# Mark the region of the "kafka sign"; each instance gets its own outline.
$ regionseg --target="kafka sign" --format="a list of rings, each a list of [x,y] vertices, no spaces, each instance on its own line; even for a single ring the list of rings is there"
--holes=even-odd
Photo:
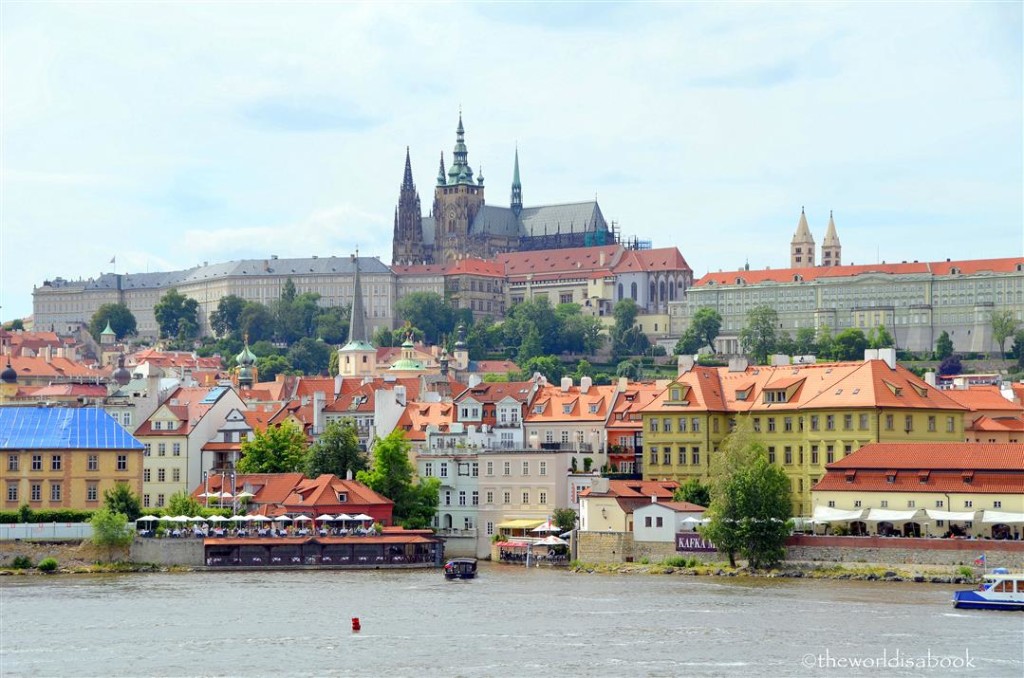
[[[701,537],[699,533],[693,532],[681,532],[676,534],[676,552],[688,552],[692,553],[697,552],[715,552],[717,549],[712,542]]]

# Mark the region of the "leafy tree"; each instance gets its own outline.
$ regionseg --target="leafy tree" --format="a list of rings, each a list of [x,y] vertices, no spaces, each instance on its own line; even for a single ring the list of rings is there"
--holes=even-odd
[[[262,381],[273,381],[278,374],[284,374],[291,373],[293,368],[288,359],[279,355],[275,354],[258,358],[256,364],[259,379]]]
[[[533,357],[522,364],[521,379],[526,380],[530,379],[535,372],[539,372],[546,377],[549,383],[558,384],[565,375],[565,367],[558,359],[551,356]]]
[[[576,511],[570,508],[556,508],[552,513],[551,521],[557,526],[562,533],[570,531],[575,528],[577,515]]]
[[[183,490],[175,493],[169,497],[167,510],[169,515],[173,515],[178,516],[182,515],[193,516],[199,515],[203,510],[203,506],[193,497],[187,492]]]
[[[863,331],[858,328],[848,328],[837,334],[835,338],[833,346],[833,359],[839,361],[850,361],[863,359],[865,349],[867,348],[868,343]]]
[[[373,344],[378,347],[392,347],[402,342],[396,340],[395,334],[391,329],[383,326],[377,328],[373,335],[372,340]]]
[[[3,328],[8,331],[23,331],[25,328],[24,321],[19,318],[10,321],[4,324]]]
[[[580,313],[577,305],[573,304],[577,309],[577,313],[561,318],[562,329],[560,334],[562,340],[559,348],[563,351],[593,355],[603,346],[605,339],[602,323],[598,318]]]
[[[617,364],[616,372],[616,376],[621,377],[625,377],[631,381],[639,381],[642,377],[642,365],[639,361],[633,360],[625,360]]]
[[[752,567],[767,567],[776,563],[784,556],[784,542],[788,534],[787,520],[790,516],[791,502],[789,482],[781,468],[770,463],[765,446],[753,436],[752,425],[748,419],[742,419],[735,429],[722,443],[719,454],[711,460],[711,500],[707,515],[709,523],[700,530],[702,535],[711,541],[728,556],[731,566],[735,566],[737,552],[746,557]]]
[[[373,450],[373,463],[369,470],[360,471],[357,475],[358,481],[395,502],[393,513],[394,521],[406,527],[426,527],[436,513],[440,483],[437,478],[426,478],[417,483],[413,483],[413,468],[409,458],[410,447],[403,430],[397,429],[390,434],[377,440]]]
[[[1024,330],[1018,330],[1014,336],[1014,342],[1011,348],[1010,357],[1016,360],[1019,367],[1024,368]]]
[[[777,338],[777,329],[779,325],[778,315],[774,308],[767,305],[759,305],[749,310],[747,318],[747,324],[740,332],[739,338],[744,350],[748,353],[756,364],[766,364],[768,357],[775,349]]]
[[[175,287],[164,294],[154,307],[154,314],[160,329],[160,337],[182,340],[194,339],[199,334],[198,307],[198,302],[194,299],[185,296],[178,292]]]
[[[201,345],[196,350],[197,355],[204,357],[211,357],[218,354],[222,359],[222,367],[226,367],[234,365],[234,359],[241,351],[243,347],[242,341],[234,338],[228,337],[215,340],[211,337],[204,337],[201,341]]]
[[[126,305],[122,303],[107,303],[100,306],[90,319],[88,331],[96,342],[100,341],[101,334],[105,329],[108,321],[118,340],[137,334],[137,328],[136,319]]]
[[[254,343],[271,340],[274,334],[275,320],[269,309],[261,303],[251,301],[246,303],[239,316],[238,321],[239,331],[242,337],[247,337],[249,342]]]
[[[786,330],[781,330],[778,335],[775,347],[773,353],[791,356],[796,354],[796,346],[795,342]]]
[[[586,360],[581,359],[577,364],[577,366],[571,376],[577,383],[584,377],[594,377],[594,370],[591,364]]]
[[[305,465],[307,449],[306,435],[292,422],[286,422],[280,426],[272,426],[264,431],[256,431],[252,439],[241,442],[241,458],[237,466],[238,473],[281,473],[302,471]]]
[[[1005,343],[1007,338],[1013,336],[1020,323],[1012,310],[1003,310],[1001,311],[993,311],[991,315],[991,325],[993,332],[993,336],[998,347],[1002,358],[1006,359]]]
[[[936,358],[941,361],[946,359],[953,355],[954,349],[953,343],[947,331],[943,330],[937,339],[935,349]]]
[[[707,508],[710,504],[711,498],[709,486],[701,483],[697,478],[690,478],[675,491],[673,498],[674,501],[683,501],[699,505]]]
[[[826,360],[833,360],[834,346],[835,341],[830,327],[824,324],[819,327],[817,335],[817,351],[819,356]]]
[[[516,354],[517,361],[524,366],[532,360],[545,356],[545,352],[541,340],[540,334],[536,328],[530,328],[522,341]]]
[[[954,354],[941,361],[938,370],[939,374],[948,376],[962,374],[963,369],[960,357]]]
[[[288,350],[287,359],[293,369],[301,371],[304,375],[316,375],[326,373],[329,366],[332,350],[326,343],[307,337],[302,337]]]
[[[677,342],[673,350],[674,355],[688,355],[692,356],[698,352],[700,348],[700,342],[691,324],[683,333]]]
[[[247,301],[236,295],[226,295],[218,300],[217,309],[212,312],[209,319],[211,328],[217,337],[232,336],[238,338],[242,336],[240,320]]]
[[[97,510],[89,521],[92,528],[92,542],[96,545],[108,549],[107,560],[111,560],[114,548],[123,547],[129,545],[133,538],[133,531],[129,529],[127,516],[121,513],[111,512],[108,508],[104,507]]]
[[[484,359],[487,355],[496,351],[502,346],[503,332],[501,326],[497,325],[489,318],[483,318],[470,326],[466,339],[470,356],[474,360]]]
[[[611,329],[612,349],[613,356],[618,357],[641,354],[649,348],[649,340],[635,324],[640,309],[636,302],[629,298],[625,298],[616,303],[613,309],[614,324]]]
[[[367,459],[360,447],[354,423],[347,419],[343,421],[330,421],[317,441],[312,445],[306,458],[305,476],[313,478],[323,474],[332,474],[345,478],[350,470],[354,475],[367,468]]]
[[[318,304],[320,297],[319,293],[308,292],[296,294],[295,286],[289,277],[284,286],[280,299],[272,303],[270,309],[275,321],[275,336],[278,340],[287,344],[291,344],[304,337],[313,337],[316,329],[316,320],[321,311]]]
[[[695,312],[690,324],[695,336],[700,343],[700,347],[708,346],[714,352],[714,342],[719,334],[722,323],[722,317],[715,309],[708,307],[701,307]]]
[[[868,347],[874,349],[888,348],[895,346],[895,339],[884,325],[880,323],[879,327],[872,329],[868,336]]]
[[[397,314],[403,319],[424,332],[425,341],[430,344],[440,344],[442,336],[452,333],[455,327],[455,321],[456,315],[454,310],[439,294],[428,292],[414,292],[399,300],[396,305]]]
[[[134,522],[142,515],[140,501],[139,497],[133,493],[130,487],[127,483],[118,483],[112,488],[104,491],[104,507],[112,513],[119,513],[125,515],[128,521]]]
[[[520,363],[531,357],[558,353],[559,335],[561,328],[560,320],[546,298],[539,297],[512,306],[501,326],[505,346],[513,349],[511,353]]]
[[[817,349],[816,342],[816,333],[814,328],[810,327],[801,327],[797,329],[794,341],[793,355],[807,355],[815,353]]]

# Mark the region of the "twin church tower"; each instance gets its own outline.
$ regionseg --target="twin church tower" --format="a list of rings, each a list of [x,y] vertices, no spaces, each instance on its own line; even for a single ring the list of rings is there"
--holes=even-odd
[[[797,228],[791,241],[790,260],[790,268],[807,268],[816,266],[815,247],[815,242],[809,228],[805,213],[802,207]],[[831,211],[825,236],[821,248],[821,267],[841,266],[841,246]]]
[[[404,173],[394,220],[393,265],[446,264],[468,257],[490,259],[501,253],[612,244],[617,240],[605,220],[596,200],[524,208],[517,148],[515,155],[509,207],[489,205],[484,201],[484,178],[481,171],[475,175],[469,163],[462,116],[460,111],[451,165],[446,169],[442,152],[435,188],[432,209],[427,216],[422,215],[421,200],[413,180],[409,148],[406,155]]]

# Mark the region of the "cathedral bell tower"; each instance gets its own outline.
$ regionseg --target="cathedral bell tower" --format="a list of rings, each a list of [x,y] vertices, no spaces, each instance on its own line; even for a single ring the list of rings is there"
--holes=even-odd
[[[464,137],[464,128],[460,111],[452,163],[446,175],[442,164],[435,192],[433,212],[435,228],[433,264],[445,264],[471,255],[470,228],[476,215],[484,203],[484,189],[482,175],[474,182],[472,169],[468,163],[468,153]]]
[[[395,212],[393,242],[393,265],[409,265],[422,264],[428,258],[424,246],[420,198],[413,182],[409,150],[407,146],[403,181],[400,190],[399,201]]]

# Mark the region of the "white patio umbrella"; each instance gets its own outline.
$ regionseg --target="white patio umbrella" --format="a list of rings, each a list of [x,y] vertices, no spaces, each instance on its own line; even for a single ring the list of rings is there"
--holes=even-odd
[[[559,532],[560,528],[556,525],[549,519],[542,524],[535,528],[530,531],[533,533],[544,533]]]
[[[319,522],[334,521],[335,517],[329,514],[325,514],[318,516],[315,520]]]
[[[568,545],[568,542],[554,535],[551,535],[534,543],[534,546],[555,546]]]
[[[266,516],[260,514],[253,516],[248,516],[247,519],[252,522],[269,522],[272,520]]]
[[[249,520],[249,516],[239,515],[232,515],[229,520],[234,521],[240,521],[244,522]]]
[[[279,522],[291,522],[292,520],[291,518],[285,515],[281,515],[272,520]]]
[[[191,518],[188,516],[183,515],[179,515],[174,517],[170,519],[174,522],[181,523],[185,523],[190,522]]]
[[[312,520],[313,519],[303,514],[298,516],[292,519],[296,522],[308,522]]]
[[[189,517],[189,521],[192,522],[202,522],[208,519],[205,518],[200,516],[192,516],[194,517]]]
[[[365,514],[359,514],[352,517],[352,520],[359,521],[372,521],[373,519],[372,517]]]
[[[146,515],[141,517],[136,520],[136,522],[145,522],[158,521],[159,519],[158,517],[150,515]]]
[[[226,522],[228,519],[222,516],[218,515],[214,515],[207,518],[211,522]]]
[[[338,514],[334,519],[338,521],[350,521],[354,519],[353,517],[344,513]]]
[[[229,492],[225,491],[215,495],[221,499],[233,499],[234,495]]]

